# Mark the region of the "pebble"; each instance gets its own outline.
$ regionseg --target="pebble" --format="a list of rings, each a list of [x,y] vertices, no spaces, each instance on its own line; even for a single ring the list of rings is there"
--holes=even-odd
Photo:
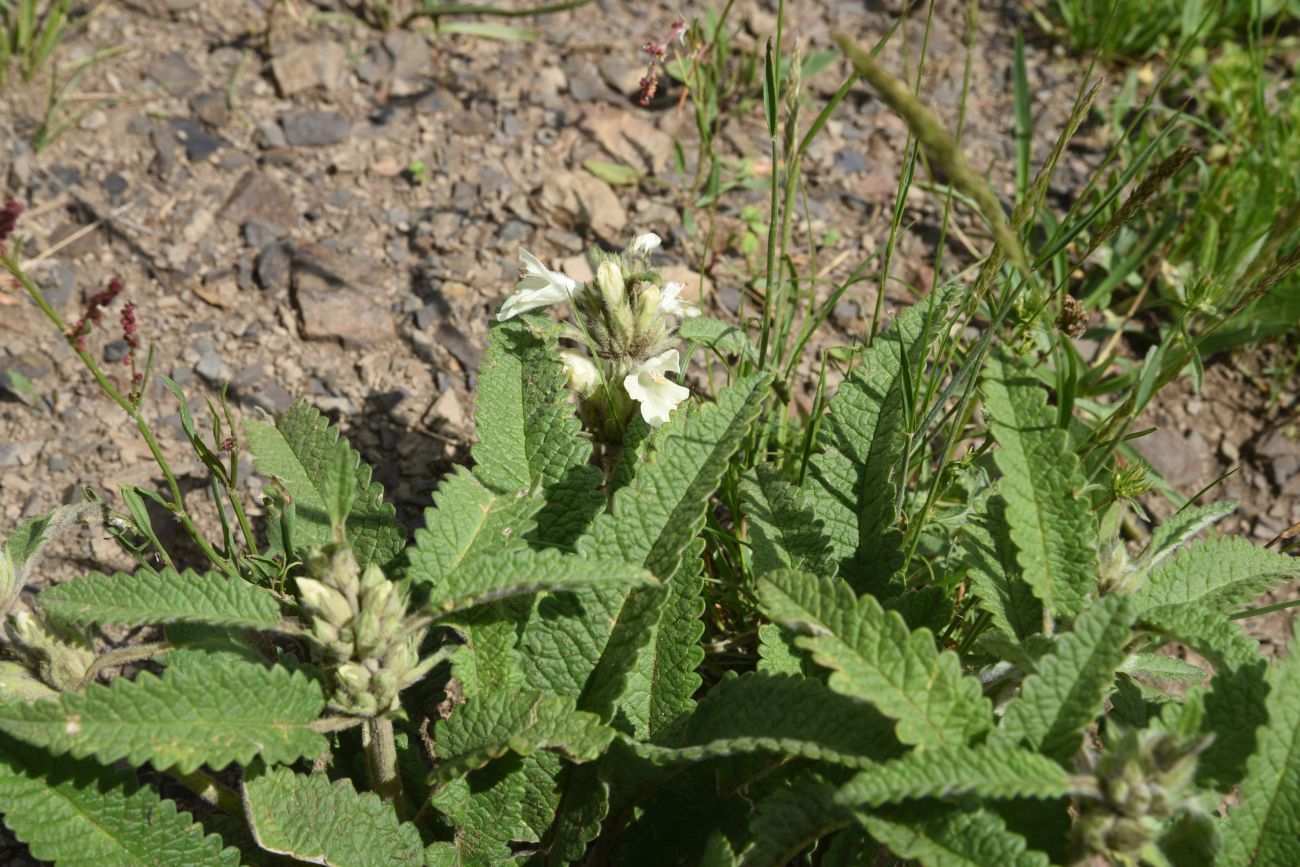
[[[276,381],[270,381],[248,396],[246,400],[250,405],[260,408],[273,415],[278,415],[287,411],[293,405],[295,397]]]
[[[393,315],[386,305],[375,302],[376,292],[369,278],[375,271],[373,263],[336,256],[320,245],[302,244],[293,249],[292,286],[300,315],[302,337],[311,340],[336,340],[349,347],[366,347],[392,340],[396,335],[396,325]]]
[[[332,145],[346,140],[351,131],[351,121],[336,112],[322,111],[305,111],[286,116],[281,121],[284,137],[291,146],[300,147],[316,147]]]
[[[332,92],[342,80],[346,67],[346,49],[339,43],[327,41],[313,43],[294,46],[272,59],[271,65],[276,84],[282,96],[288,97],[318,87]]]
[[[201,74],[188,64],[183,53],[173,52],[150,67],[147,74],[172,96],[184,96],[200,85],[203,80]]]
[[[129,354],[129,347],[125,340],[119,339],[115,339],[105,344],[103,350],[103,358],[106,363],[115,364],[122,362]]]
[[[274,223],[270,223],[257,219],[251,219],[243,224],[242,230],[245,242],[250,247],[260,249],[284,236],[284,227]]]
[[[191,118],[177,118],[170,122],[173,136],[184,146],[188,159],[192,162],[203,161],[218,150],[231,144],[225,139],[209,134],[203,124]]]
[[[255,273],[258,284],[266,291],[280,291],[288,288],[290,273],[290,257],[288,252],[282,244],[273,243],[264,247],[258,255],[255,268]]]
[[[208,349],[202,353],[197,363],[194,367],[194,372],[200,377],[212,385],[218,385],[228,380],[231,375],[231,370],[214,350]]]
[[[297,224],[297,214],[291,194],[278,182],[267,174],[257,169],[250,169],[236,183],[219,213],[222,218],[241,226],[252,220],[289,229]]]
[[[198,119],[212,128],[219,128],[223,126],[229,121],[230,115],[229,103],[226,94],[215,89],[194,95],[189,102],[191,110]]]

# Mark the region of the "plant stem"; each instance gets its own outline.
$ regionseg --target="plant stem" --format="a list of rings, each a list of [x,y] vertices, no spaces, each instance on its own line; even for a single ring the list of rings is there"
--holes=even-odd
[[[365,728],[365,753],[372,790],[392,805],[400,820],[405,818],[405,807],[402,781],[398,767],[393,725],[391,719],[379,717],[367,721]]]
[[[229,815],[241,819],[245,818],[242,800],[234,790],[222,784],[207,772],[199,770],[189,773],[182,773],[173,768],[167,774],[183,785],[204,801]]]
[[[173,648],[169,642],[164,641],[142,645],[122,647],[105,653],[93,660],[77,685],[77,691],[81,691],[94,681],[100,672],[107,668],[148,659]]]

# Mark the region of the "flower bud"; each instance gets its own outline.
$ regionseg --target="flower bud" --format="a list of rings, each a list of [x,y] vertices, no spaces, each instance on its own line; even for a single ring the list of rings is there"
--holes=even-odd
[[[596,276],[596,283],[610,313],[615,314],[622,307],[626,305],[626,288],[619,264],[609,260],[600,263]]]
[[[586,356],[571,350],[561,350],[559,354],[568,377],[568,386],[584,397],[593,393],[600,386],[600,374],[594,363]]]
[[[377,655],[386,640],[383,628],[384,623],[381,610],[373,607],[366,607],[361,612],[355,624],[355,653],[360,659],[368,660]]]
[[[298,578],[297,582],[300,600],[314,618],[323,620],[339,628],[353,619],[354,612],[343,594],[319,581],[308,578]]]
[[[371,673],[363,666],[349,661],[337,667],[335,671],[335,677],[343,687],[353,693],[360,694],[368,691],[371,683]]]
[[[0,661],[0,700],[21,702],[25,704],[31,704],[41,700],[52,700],[58,698],[58,693],[40,680],[24,664],[13,661]]]

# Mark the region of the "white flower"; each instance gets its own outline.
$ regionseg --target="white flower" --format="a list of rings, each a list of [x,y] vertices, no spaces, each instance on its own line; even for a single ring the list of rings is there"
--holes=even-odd
[[[634,238],[629,251],[636,253],[641,253],[648,255],[661,245],[662,240],[656,233],[644,233]]]
[[[678,351],[673,349],[641,362],[634,372],[625,377],[623,384],[629,396],[640,403],[642,418],[652,426],[657,427],[668,421],[669,414],[690,395],[689,389],[667,379],[665,375],[669,370],[676,372],[680,364]]]
[[[679,296],[684,288],[683,284],[679,282],[670,282],[663,286],[660,303],[660,308],[664,313],[682,318],[693,318],[701,315],[700,309],[691,302],[681,300]]]
[[[600,384],[600,374],[594,363],[586,355],[570,350],[561,350],[559,354],[565,370],[568,376],[568,385],[581,395],[591,395]]]
[[[574,280],[561,272],[549,270],[536,256],[521,248],[519,254],[523,275],[516,285],[516,292],[507,298],[497,316],[498,321],[504,321],[525,312],[571,299],[580,290],[580,285]]]

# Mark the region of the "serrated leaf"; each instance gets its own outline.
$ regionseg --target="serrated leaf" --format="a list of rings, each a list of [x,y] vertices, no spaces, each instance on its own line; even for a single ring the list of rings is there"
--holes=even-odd
[[[849,825],[853,820],[852,812],[836,803],[834,785],[812,778],[804,778],[760,801],[755,808],[750,824],[753,842],[743,853],[740,861],[741,867],[780,867],[792,863],[799,854],[823,837]]]
[[[341,433],[318,410],[299,400],[273,424],[251,419],[245,421],[245,437],[258,471],[279,480],[291,498],[294,515],[292,546],[296,552],[330,542],[330,511],[339,505],[337,485],[322,481],[339,471],[344,459],[352,468],[355,480],[355,493],[347,518],[346,536],[358,561],[363,567],[372,562],[384,567],[390,566],[405,546],[406,531],[396,520],[394,507],[383,500],[383,487],[371,481],[371,469],[350,446],[340,446]]]
[[[938,333],[939,310],[945,302],[935,293],[930,300],[907,309],[865,350],[828,405],[829,412],[819,428],[818,443],[822,451],[811,458],[806,486],[814,493],[809,502],[823,524],[840,572],[857,591],[883,589],[901,563],[901,534],[896,527],[895,475],[907,434],[904,356],[911,371],[920,370],[931,339]]]
[[[332,782],[326,773],[299,774],[287,768],[252,772],[243,780],[244,802],[250,827],[259,846],[268,851],[311,863],[341,867],[367,867],[378,863],[424,865],[424,847],[415,824],[399,823],[393,808],[373,793],[357,793],[348,779]]]
[[[999,446],[993,456],[1002,476],[996,487],[1006,504],[1006,516],[1022,576],[1051,613],[1068,621],[1079,615],[1096,591],[1098,562],[1095,521],[1084,489],[1086,483],[1066,431],[1056,426],[1056,412],[1047,406],[1047,392],[1019,361],[999,352],[989,357],[983,383],[985,407],[990,416],[989,426]]]
[[[558,356],[554,332],[539,320],[535,326],[528,316],[496,324],[490,333],[484,361],[480,370],[475,413],[477,444],[471,449],[475,462],[474,475],[492,490],[503,494],[542,487],[547,505],[538,517],[538,540],[549,544],[568,546],[581,534],[604,504],[599,469],[588,465],[592,446],[582,435],[567,388],[567,375]]]
[[[414,544],[407,551],[409,564],[407,575],[414,584],[428,588],[440,585],[468,559],[526,547],[525,537],[535,528],[535,515],[544,503],[538,497],[494,493],[465,469],[457,467],[439,486],[434,496],[434,507],[425,510],[425,527],[414,531]]]
[[[659,582],[648,572],[618,559],[581,557],[551,549],[534,550],[526,548],[505,553],[482,555],[462,563],[438,585],[429,589],[428,608],[440,617],[480,605],[513,597],[547,591],[565,591],[592,586],[609,590]]]
[[[1153,529],[1150,541],[1141,555],[1140,564],[1143,569],[1152,567],[1201,530],[1216,523],[1237,509],[1238,503],[1232,499],[1199,506],[1188,506]]]
[[[178,811],[175,802],[161,799],[154,787],[138,785],[132,773],[66,757],[57,757],[0,735],[0,801],[5,823],[17,839],[27,844],[33,857],[65,867],[132,867],[143,864],[221,865],[227,867],[240,864],[239,852],[223,848],[220,836],[210,835],[186,813]]]
[[[1071,791],[1068,776],[1061,766],[1044,755],[1020,748],[982,745],[974,747],[933,747],[914,751],[877,767],[858,773],[840,788],[836,801],[843,805],[876,807],[884,804],[929,797],[942,798],[972,794],[987,798],[1012,798],[1019,797],[1050,798],[1066,795]]]
[[[806,490],[797,488],[784,479],[774,467],[760,464],[742,480],[746,509],[745,514],[750,535],[753,574],[759,576],[778,569],[793,569],[823,575],[833,575],[837,567],[821,525],[808,502]]]
[[[1269,693],[1265,703],[1267,722],[1257,733],[1258,747],[1246,763],[1246,774],[1241,783],[1242,801],[1229,811],[1223,829],[1224,863],[1234,865],[1291,865],[1300,863],[1300,640],[1289,645],[1287,658],[1273,666],[1268,675]]]
[[[76,758],[92,755],[105,764],[123,759],[137,765],[149,762],[161,769],[176,767],[185,774],[204,764],[218,770],[233,762],[245,765],[258,755],[268,762],[287,762],[321,753],[327,747],[324,738],[310,727],[325,706],[320,684],[280,666],[267,668],[226,657],[215,657],[212,666],[166,670],[161,678],[144,671],[133,680],[118,677],[107,686],[92,683],[84,693],[64,693],[59,701],[25,705],[0,705],[0,730],[57,754],[71,752]]]
[[[910,805],[885,812],[861,815],[862,820],[869,832],[897,857],[914,859],[926,867],[1046,867],[1051,862],[1045,853],[1027,850],[1025,838],[1007,829],[1002,818],[986,810],[962,810],[952,807]]]
[[[659,618],[648,641],[638,652],[635,663],[628,672],[622,704],[624,719],[632,725],[635,736],[642,739],[652,738],[674,719],[694,706],[693,696],[703,682],[697,671],[705,655],[700,643],[704,628],[703,569],[704,540],[696,539],[688,550],[685,561],[669,582]]]
[[[106,509],[98,503],[85,503],[57,507],[49,512],[29,519],[18,526],[0,545],[0,617],[5,614],[28,582],[35,567],[39,562],[44,548],[54,537],[73,524],[102,521]]]
[[[1054,650],[1039,660],[1035,672],[1024,679],[1019,698],[1008,704],[1001,723],[990,738],[990,744],[1004,746],[1024,744],[1063,763],[1076,753],[1082,741],[1082,730],[1098,716],[1116,670],[1125,661],[1125,651],[1134,617],[1133,606],[1127,596],[1111,595],[1095,605],[1077,619],[1071,632],[1057,636]]]
[[[1155,608],[1170,606],[1191,606],[1204,611],[1225,611],[1268,590],[1288,576],[1300,575],[1300,559],[1254,545],[1247,540],[1233,537],[1200,542],[1187,546],[1155,567],[1134,595],[1140,615]]]
[[[1250,664],[1259,658],[1258,643],[1242,632],[1239,622],[1229,620],[1226,615],[1212,611],[1203,611],[1193,606],[1160,606],[1143,612],[1139,618],[1139,626],[1185,644],[1207,659],[1217,668],[1236,668]]]
[[[1125,672],[1165,680],[1169,680],[1187,683],[1201,683],[1207,675],[1203,669],[1174,657],[1152,652],[1139,652],[1128,657],[1119,670]]]
[[[1257,658],[1253,663],[1236,668],[1225,668],[1216,672],[1203,699],[1204,715],[1200,732],[1213,738],[1198,758],[1196,776],[1197,784],[1224,791],[1241,782],[1246,770],[1247,760],[1256,752],[1259,728],[1267,722],[1266,700],[1270,691],[1267,678],[1268,664],[1263,658]]]
[[[463,697],[470,698],[492,692],[517,691],[523,684],[523,672],[517,647],[519,626],[527,615],[527,604],[521,612],[515,603],[529,601],[525,599],[484,605],[462,614],[457,618],[456,629],[464,635],[466,644],[455,651],[451,659],[453,674],[460,681]]]
[[[701,530],[710,499],[735,451],[763,404],[769,379],[763,374],[738,381],[721,392],[717,403],[688,413],[679,409],[655,435],[655,447],[637,470],[635,478],[615,494],[612,513],[600,515],[578,545],[581,556],[589,558],[614,557],[643,567],[662,580],[670,580],[678,569],[685,549]],[[653,634],[667,597],[663,586],[625,594],[582,588],[568,598],[542,597],[528,623],[522,645],[524,663],[541,683],[557,694],[583,696],[580,707],[607,713],[623,696],[626,675]]]
[[[280,607],[274,594],[241,580],[229,579],[215,573],[177,572],[167,569],[160,572],[141,570],[132,575],[120,574],[113,576],[94,574],[56,585],[41,592],[38,598],[41,608],[57,619],[91,625],[137,626],[150,624],[184,622],[266,629],[276,626],[281,620]]]
[[[759,644],[757,670],[763,673],[777,675],[796,675],[805,673],[804,657],[807,655],[793,646],[793,635],[774,624],[763,624],[758,627]]]
[[[552,757],[543,754],[536,754],[527,757],[507,756],[448,784],[430,797],[430,804],[449,819],[456,831],[454,844],[460,865],[503,865],[511,860],[510,842],[536,843],[542,838],[533,823],[534,806],[541,806],[541,813],[554,813],[554,806],[532,804],[538,796],[553,802],[554,770],[544,762]]]
[[[1021,642],[1043,630],[1043,606],[1022,577],[1005,516],[1005,503],[999,495],[988,497],[981,509],[963,525],[960,541],[963,561],[980,609],[989,614],[993,626],[1007,636]]]
[[[508,751],[526,757],[539,750],[552,750],[575,762],[592,761],[599,756],[615,734],[593,714],[576,710],[573,697],[547,696],[541,693],[526,693],[521,695],[497,694],[482,696],[457,707],[449,718],[438,723],[435,730],[435,780],[445,781],[481,767]]]
[[[963,676],[958,656],[950,652],[938,653],[929,630],[909,631],[899,614],[885,611],[872,596],[857,597],[844,581],[792,572],[776,572],[758,581],[759,602],[771,618],[802,634],[795,642],[812,653],[815,662],[831,670],[830,688],[874,705],[884,714],[896,720],[898,738],[908,744],[961,746],[991,726],[993,711],[976,678]]]
[[[723,681],[709,691],[675,735],[671,746],[632,744],[634,750],[653,761],[668,764],[759,753],[811,759],[854,768],[867,767],[900,754],[901,748],[891,735],[892,723],[869,706],[833,691],[815,679],[754,673]]]

